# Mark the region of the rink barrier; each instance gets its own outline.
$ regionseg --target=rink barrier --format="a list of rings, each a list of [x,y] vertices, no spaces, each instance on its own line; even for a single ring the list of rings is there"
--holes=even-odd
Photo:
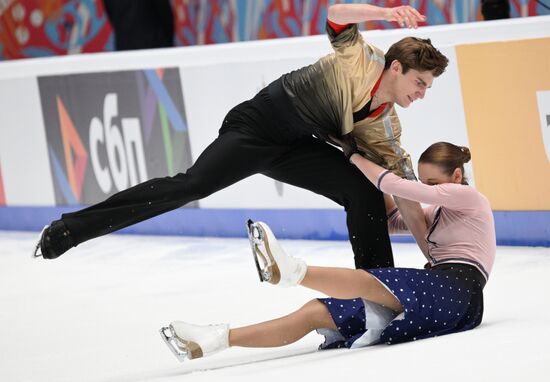
[[[246,237],[245,224],[247,219],[267,222],[279,238],[305,240],[348,240],[344,211],[335,209],[208,209],[182,208],[167,213],[119,231],[124,234],[163,235],[209,237]],[[550,211],[493,211],[498,245],[523,246],[543,246],[550,247]],[[73,211],[76,208],[58,207],[0,207],[0,230],[40,231],[46,223],[59,218],[61,214]],[[413,242],[411,235],[392,235],[392,242]]]
[[[63,211],[98,202],[121,190],[148,179],[165,176],[189,167],[217,135],[219,126],[230,108],[254,95],[257,91],[282,74],[313,62],[331,51],[326,35],[204,46],[44,58],[0,63],[0,207],[0,229],[38,231]],[[518,19],[424,27],[414,31],[403,29],[364,32],[365,39],[384,51],[395,41],[410,34],[431,40],[451,61],[422,103],[398,112],[403,128],[402,143],[413,159],[418,158],[429,143],[443,140],[471,147],[473,160],[465,166],[471,185],[486,196],[495,212],[498,244],[550,246],[550,78],[547,64],[550,60],[550,15]],[[268,221],[280,237],[296,239],[347,240],[344,211],[328,198],[259,175],[255,175],[180,210],[123,230],[129,233],[232,237],[244,237],[244,221],[249,217]],[[393,241],[412,240],[396,236]]]

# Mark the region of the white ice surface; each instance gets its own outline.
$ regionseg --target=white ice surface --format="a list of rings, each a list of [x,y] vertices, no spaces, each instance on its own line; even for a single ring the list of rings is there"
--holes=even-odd
[[[31,260],[30,252],[37,234],[0,231],[0,381],[96,381],[109,382],[132,381],[292,381],[296,380],[341,381],[356,379],[363,381],[550,381],[550,248],[499,247],[494,271],[485,291],[485,316],[481,326],[472,331],[399,345],[380,345],[364,349],[320,351],[315,350],[323,338],[313,333],[296,343],[283,348],[261,349],[233,348],[213,356],[180,364],[160,339],[158,329],[173,320],[184,320],[200,324],[226,322],[239,326],[273,318],[286,314],[321,294],[301,288],[283,289],[259,283],[247,240],[241,239],[217,239],[112,235],[85,243],[55,261]],[[352,255],[348,242],[282,241],[287,251],[316,265],[352,266]],[[393,247],[397,266],[422,267],[422,258],[413,245],[398,244]]]

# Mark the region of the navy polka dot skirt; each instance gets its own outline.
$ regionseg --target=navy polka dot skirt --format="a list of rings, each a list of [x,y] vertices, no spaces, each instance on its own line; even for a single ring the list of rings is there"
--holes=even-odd
[[[433,337],[473,329],[481,323],[483,314],[483,288],[486,280],[475,267],[464,264],[442,264],[430,269],[392,268],[366,270],[375,277],[395,295],[404,307],[404,312],[396,317],[393,316],[386,320],[382,329],[377,333],[369,333],[377,341],[364,342],[368,331],[376,332],[367,320],[380,317],[379,311],[372,315],[372,308],[378,305],[359,299],[343,300],[331,298],[319,299],[328,309],[339,331],[319,330],[320,333],[325,335],[325,343],[320,346],[321,349],[345,347],[357,347],[357,342],[368,344],[379,342],[391,344]],[[367,303],[367,312],[364,311]],[[389,312],[388,308],[382,308]]]

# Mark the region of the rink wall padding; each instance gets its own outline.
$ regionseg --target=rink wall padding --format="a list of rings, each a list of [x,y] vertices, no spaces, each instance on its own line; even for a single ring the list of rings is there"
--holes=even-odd
[[[118,231],[123,234],[162,235],[215,237],[246,237],[245,224],[248,219],[267,222],[279,238],[290,239],[329,240],[348,240],[344,211],[332,209],[212,209],[182,208]],[[494,215],[498,245],[527,246],[550,246],[550,211],[495,211]],[[40,231],[45,223],[58,218],[62,213],[74,211],[76,208],[42,207],[0,207],[0,230]],[[411,235],[392,235],[392,242],[414,242]]]
[[[99,202],[115,193],[151,178],[169,176],[186,171],[215,138],[227,112],[234,106],[252,97],[262,88],[283,74],[314,62],[332,51],[326,35],[190,47],[78,55],[0,62],[0,230],[39,230],[63,212]],[[468,182],[488,198],[494,211],[499,244],[524,245],[550,245],[550,16],[515,19],[405,29],[364,31],[365,40],[385,51],[395,42],[409,35],[430,39],[449,59],[449,65],[444,74],[436,79],[424,98],[407,109],[397,108],[402,127],[401,143],[415,163],[426,147],[439,140],[470,147],[473,160],[465,166]],[[347,234],[343,209],[327,198],[259,175],[254,175],[184,208],[126,229],[124,233],[243,237],[246,218],[267,220],[282,238],[346,240]],[[395,241],[412,239],[395,236]]]

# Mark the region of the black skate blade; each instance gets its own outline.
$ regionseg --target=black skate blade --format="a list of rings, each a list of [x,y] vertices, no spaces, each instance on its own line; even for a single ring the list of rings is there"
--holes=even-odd
[[[186,351],[180,348],[176,342],[175,335],[171,327],[162,327],[159,331],[161,337],[171,351],[176,357],[180,362],[184,362],[188,357]],[[165,334],[167,330],[170,334]]]
[[[31,258],[36,258],[43,257],[43,255],[41,251],[41,246],[42,236],[47,228],[49,228],[49,225],[46,225],[42,230],[39,236],[39,238],[36,244],[32,253]]]

